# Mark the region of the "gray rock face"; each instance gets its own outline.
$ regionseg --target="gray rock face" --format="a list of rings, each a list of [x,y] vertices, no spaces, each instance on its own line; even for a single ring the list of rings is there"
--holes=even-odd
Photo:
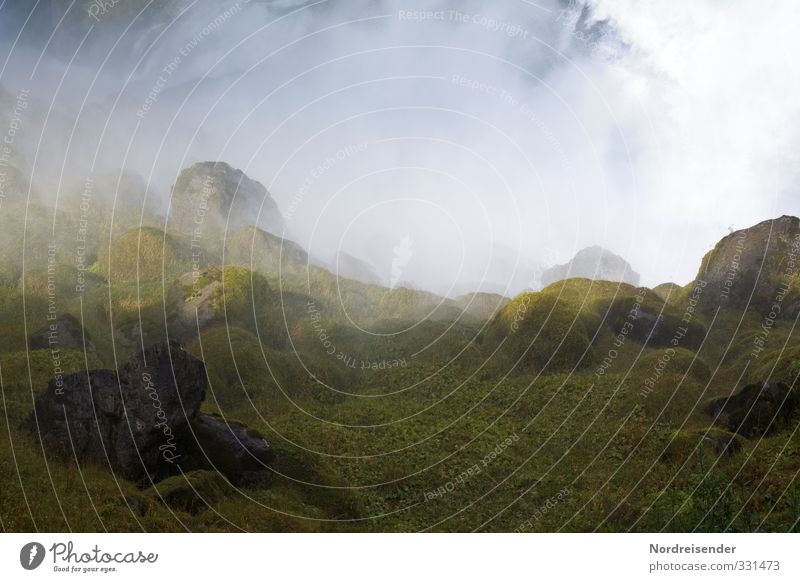
[[[541,282],[544,287],[561,280],[572,278],[584,278],[627,283],[634,286],[638,286],[640,277],[624,259],[598,246],[592,246],[578,252],[570,262],[563,265],[558,265],[544,271],[541,277]]]
[[[768,310],[776,301],[779,296],[783,299],[781,285],[793,285],[784,303],[788,307],[798,300],[797,290],[798,274],[800,267],[800,219],[790,216],[784,216],[777,219],[764,221],[750,228],[734,232],[724,238],[704,258],[696,279],[707,281],[702,305],[708,309],[719,307],[742,307],[749,306],[760,311]]]
[[[67,313],[41,327],[31,335],[29,343],[31,350],[56,348],[80,351],[84,351],[84,333],[85,335],[85,346],[86,352],[91,354],[95,353],[95,347],[89,335],[85,333],[81,325],[75,317]]]
[[[241,170],[235,169],[223,162],[200,162],[181,172],[173,188],[168,228],[186,236],[200,238],[206,244],[226,230],[232,232],[247,226],[256,226],[272,233],[281,234],[284,229],[284,221],[275,202],[262,184],[246,176]]]
[[[73,374],[59,382],[52,380],[45,391],[37,396],[34,409],[25,425],[41,441],[47,453],[79,462],[110,466],[120,476],[143,485],[182,472],[199,469],[219,470],[235,484],[264,482],[269,476],[268,464],[274,457],[268,443],[239,424],[228,424],[215,417],[198,413],[206,388],[205,364],[181,349],[178,343],[157,344],[134,356],[117,371],[95,370]]]
[[[706,412],[713,417],[715,423],[731,431],[748,438],[759,435],[775,432],[785,427],[800,407],[800,397],[795,390],[783,383],[774,383],[764,382],[749,385],[732,396],[713,400],[706,406]]]

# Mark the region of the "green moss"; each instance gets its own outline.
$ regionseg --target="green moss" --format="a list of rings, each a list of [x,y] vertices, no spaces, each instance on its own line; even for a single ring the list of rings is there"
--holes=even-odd
[[[576,367],[586,367],[597,359],[586,327],[596,326],[596,317],[582,311],[576,306],[574,298],[565,300],[551,293],[525,293],[513,299],[495,317],[486,333],[486,349],[494,349],[502,343],[497,364],[519,372],[529,370],[568,371]]]
[[[646,377],[658,370],[662,370],[664,374],[669,374],[679,377],[687,376],[700,382],[707,382],[711,377],[711,371],[708,365],[693,351],[683,348],[668,348],[653,351],[645,355],[636,362],[634,373],[639,377]]]
[[[214,471],[197,470],[168,478],[152,486],[146,493],[152,500],[161,502],[174,510],[194,514],[213,506],[234,490],[226,478]]]
[[[143,227],[130,230],[113,240],[110,246],[101,248],[98,258],[98,269],[101,274],[113,283],[161,280],[171,281],[180,274],[192,270],[192,257],[191,250],[181,243],[173,236],[153,227]]]
[[[714,427],[699,429],[685,429],[676,431],[672,434],[664,451],[663,460],[672,463],[685,463],[688,457],[705,452],[710,452],[717,456],[734,454],[741,450],[744,442],[742,438],[730,432]]]

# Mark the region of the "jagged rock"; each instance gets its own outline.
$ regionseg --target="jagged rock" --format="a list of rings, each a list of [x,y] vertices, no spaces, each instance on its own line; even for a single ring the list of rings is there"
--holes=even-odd
[[[284,229],[284,221],[276,204],[262,184],[246,176],[241,170],[235,169],[223,162],[201,162],[182,170],[173,188],[170,214],[168,224],[169,228],[189,237],[201,237],[208,240],[224,230],[232,232],[246,226],[256,226],[273,233],[281,234]]]
[[[74,350],[83,352],[85,347],[86,352],[90,354],[96,353],[94,344],[88,333],[84,331],[81,325],[75,317],[67,313],[41,327],[31,335],[29,343],[31,350],[48,349],[54,348]]]
[[[267,482],[271,475],[270,465],[275,459],[274,452],[259,433],[239,423],[225,420],[218,415],[199,414],[192,424],[193,436],[197,445],[212,467],[224,474],[236,485],[261,485]]]
[[[555,282],[571,278],[586,278],[596,280],[610,281],[627,283],[634,286],[639,286],[640,275],[634,271],[629,263],[619,256],[599,246],[592,246],[579,251],[571,261],[563,265],[558,265],[544,271],[541,276],[541,284],[545,287]]]
[[[728,307],[751,307],[762,312],[767,311],[780,299],[788,310],[778,314],[784,316],[796,314],[789,306],[799,301],[797,285],[800,280],[800,219],[790,216],[784,216],[777,219],[764,221],[750,228],[734,232],[723,238],[704,258],[696,280],[703,280],[707,283],[701,304],[707,310],[712,310],[719,306]],[[791,289],[782,289],[782,285],[790,285]]]
[[[796,390],[782,383],[761,382],[749,385],[730,397],[719,398],[712,401],[706,406],[706,412],[712,416],[716,424],[748,438],[759,435],[775,432],[786,426],[800,405],[800,399]]]
[[[56,378],[50,381],[46,390],[37,396],[33,411],[26,421],[27,428],[41,439],[46,452],[69,458],[73,453],[79,462],[108,463],[107,459],[114,458],[113,437],[120,419],[119,392],[116,373],[111,370],[94,370],[90,372],[83,371],[64,377],[62,381]]]
[[[132,357],[116,372],[109,370],[93,370],[51,380],[46,390],[37,396],[34,409],[25,424],[42,442],[46,453],[77,460],[81,464],[90,463],[110,466],[121,476],[142,485],[185,471],[216,468],[236,483],[263,483],[269,470],[264,466],[273,460],[272,450],[266,442],[238,424],[228,425],[221,420],[198,413],[206,389],[206,371],[203,363],[186,352],[175,342],[157,344]]]

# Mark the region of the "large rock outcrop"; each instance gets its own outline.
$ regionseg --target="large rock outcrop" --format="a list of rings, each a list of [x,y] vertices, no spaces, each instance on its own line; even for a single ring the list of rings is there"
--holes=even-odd
[[[120,476],[143,485],[183,472],[200,469],[218,470],[234,484],[262,483],[268,479],[274,454],[261,436],[235,423],[228,423],[219,417],[198,413],[205,395],[206,375],[204,363],[185,352],[175,341],[155,345],[132,357],[118,370],[93,370],[51,380],[46,390],[37,396],[34,410],[26,421],[27,428],[41,440],[46,453],[77,461],[81,465],[88,463],[110,466]]]
[[[800,307],[797,287],[800,283],[800,219],[790,216],[783,216],[773,220],[768,220],[746,229],[734,232],[725,237],[704,258],[696,279],[707,281],[702,304],[709,311],[719,306],[743,308],[748,306],[758,311],[768,312],[777,301],[782,305],[779,315],[794,317]]]
[[[565,264],[552,267],[544,271],[541,276],[542,288],[563,279],[580,278],[627,283],[635,287],[639,285],[640,276],[632,268],[630,264],[621,257],[599,246],[592,246],[579,251],[571,261]]]
[[[233,232],[247,226],[257,226],[272,233],[281,234],[284,229],[284,221],[276,204],[263,185],[223,162],[201,162],[181,171],[173,188],[168,226],[172,230],[195,239],[203,239],[204,245],[223,231]]]

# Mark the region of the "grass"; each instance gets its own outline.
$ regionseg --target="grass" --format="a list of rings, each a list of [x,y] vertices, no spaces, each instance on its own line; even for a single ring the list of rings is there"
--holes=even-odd
[[[789,428],[762,438],[742,439],[713,426],[700,408],[711,398],[729,394],[755,378],[796,382],[800,367],[797,333],[790,320],[777,321],[759,358],[749,357],[764,319],[759,312],[698,313],[677,347],[671,341],[685,316],[690,290],[670,287],[670,296],[617,283],[570,280],[510,299],[484,294],[453,301],[413,289],[389,289],[342,279],[296,261],[278,272],[273,238],[248,229],[235,240],[239,254],[255,236],[259,259],[251,265],[199,268],[197,285],[210,291],[204,299],[211,313],[198,330],[192,309],[187,321],[177,322],[178,307],[191,302],[195,287],[186,283],[188,251],[173,235],[148,227],[127,232],[113,241],[110,255],[101,248],[82,295],[68,283],[77,275],[65,260],[58,264],[58,312],[76,315],[97,346],[97,356],[63,351],[60,363],[65,372],[114,365],[145,343],[182,333],[188,350],[206,362],[210,387],[202,410],[238,420],[265,436],[277,453],[273,482],[267,488],[233,489],[214,474],[199,473],[175,478],[150,491],[118,479],[106,468],[45,459],[36,440],[19,427],[54,371],[51,351],[27,352],[27,336],[48,321],[47,273],[36,269],[0,288],[0,371],[4,414],[0,416],[0,524],[5,531],[514,531],[724,531],[787,531],[795,526],[800,499],[795,477],[800,469],[800,436]],[[658,335],[622,331],[631,311],[663,319]]]

